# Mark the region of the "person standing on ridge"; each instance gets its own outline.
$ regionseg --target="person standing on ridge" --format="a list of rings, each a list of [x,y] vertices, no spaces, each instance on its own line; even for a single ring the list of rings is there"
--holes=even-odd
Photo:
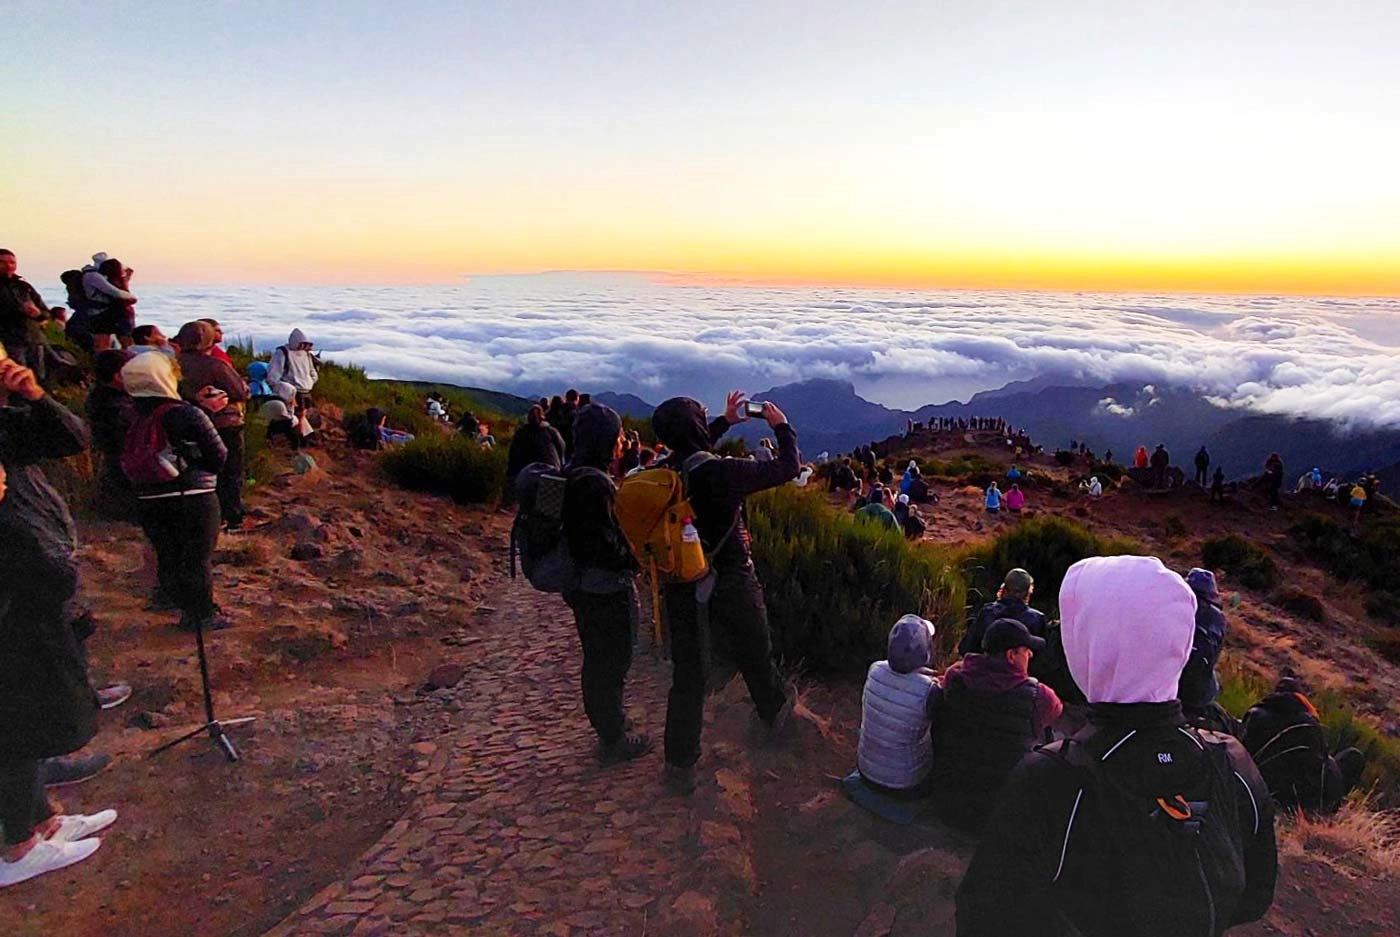
[[[240,529],[245,518],[242,497],[245,481],[245,410],[248,397],[247,385],[232,367],[214,355],[216,330],[203,319],[184,324],[177,334],[176,343],[181,349],[177,359],[180,372],[180,394],[186,401],[202,406],[201,392],[213,386],[227,402],[219,411],[208,410],[209,416],[226,450],[226,457],[218,474],[217,492],[222,523],[229,532]]]
[[[1134,467],[1138,469],[1145,469],[1149,467],[1149,456],[1145,445],[1138,447],[1134,455]]]
[[[1210,457],[1204,444],[1194,457],[1195,475],[1194,481],[1197,486],[1203,489],[1207,487],[1208,470],[1210,465]]]
[[[1264,469],[1264,481],[1270,511],[1277,511],[1281,503],[1280,498],[1280,493],[1283,483],[1285,469],[1283,461],[1278,453],[1274,452],[1267,458]]]
[[[36,289],[17,273],[16,255],[8,249],[0,249],[0,342],[14,361],[33,370],[41,381],[44,377],[44,340],[41,324],[49,315],[49,309]]]
[[[1163,489],[1167,488],[1167,474],[1170,463],[1170,456],[1164,444],[1159,444],[1151,455],[1150,466],[1152,470],[1153,484],[1156,488]]]
[[[672,452],[666,464],[678,471],[697,453],[711,454],[688,472],[687,492],[695,513],[694,524],[710,562],[711,573],[697,583],[668,585],[663,596],[670,623],[673,676],[666,715],[664,784],[674,793],[689,794],[695,787],[695,763],[699,760],[709,651],[708,628],[712,625],[724,632],[758,714],[774,738],[781,736],[794,704],[774,662],[764,594],[753,565],[743,499],[749,495],[785,484],[799,475],[800,462],[796,433],[781,410],[771,402],[763,403],[762,414],[779,444],[775,460],[763,462],[713,456],[714,447],[731,426],[744,421],[740,411],[745,396],[736,390],[728,395],[724,415],[707,423],[707,410],[693,398],[673,397],[656,408],[652,420],[656,435]]]

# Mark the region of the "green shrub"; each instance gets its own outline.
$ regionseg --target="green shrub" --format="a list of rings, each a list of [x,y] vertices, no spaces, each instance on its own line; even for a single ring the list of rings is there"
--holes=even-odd
[[[1125,476],[1125,468],[1117,463],[1095,463],[1090,470],[1089,475],[1096,476],[1106,485],[1110,482],[1116,482]]]
[[[1186,526],[1182,519],[1176,514],[1168,514],[1162,518],[1162,526],[1165,537],[1169,540],[1177,540],[1186,536],[1187,532]]]
[[[939,630],[939,647],[951,647],[961,622],[965,600],[964,586],[949,555],[936,545],[910,543],[898,532],[858,521],[853,515],[835,510],[819,490],[786,486],[751,498],[748,505],[755,564],[764,585],[770,622],[778,652],[785,660],[823,671],[858,673],[885,654],[889,630],[900,616],[913,611],[935,622]]]
[[[1289,530],[1290,536],[1303,547],[1308,556],[1343,581],[1362,580],[1372,589],[1400,593],[1400,565],[1395,559],[1400,553],[1400,520],[1394,517],[1374,518],[1361,529],[1359,536],[1353,537],[1347,528],[1324,516],[1310,514]]]
[[[1375,591],[1368,594],[1365,601],[1367,614],[1371,617],[1389,626],[1395,626],[1400,625],[1400,595],[1386,591]]]
[[[1400,628],[1394,627],[1387,627],[1379,630],[1366,639],[1366,643],[1387,660],[1395,664],[1400,664]]]
[[[1076,453],[1065,450],[1056,450],[1053,455],[1055,462],[1062,467],[1067,467],[1073,464],[1079,458]]]
[[[1058,615],[1057,600],[1060,587],[1068,567],[1083,559],[1095,556],[1141,553],[1141,546],[1126,539],[1099,537],[1080,525],[1065,518],[1046,516],[1029,518],[989,543],[980,545],[964,554],[962,564],[970,592],[978,601],[990,601],[1006,572],[1013,568],[1024,568],[1032,574],[1036,583],[1033,605],[1053,616]]]
[[[504,490],[507,455],[504,445],[489,450],[456,434],[430,433],[404,445],[383,452],[380,457],[380,465],[389,478],[404,488],[450,495],[459,503],[496,503]]]
[[[1275,586],[1278,580],[1278,571],[1276,563],[1264,550],[1237,534],[1230,534],[1223,537],[1206,540],[1202,545],[1202,562],[1206,568],[1224,570],[1243,587],[1256,590],[1266,590]]]
[[[1273,598],[1273,604],[1286,611],[1299,617],[1320,623],[1326,621],[1326,610],[1321,600],[1316,596],[1302,589],[1294,587],[1284,587]]]

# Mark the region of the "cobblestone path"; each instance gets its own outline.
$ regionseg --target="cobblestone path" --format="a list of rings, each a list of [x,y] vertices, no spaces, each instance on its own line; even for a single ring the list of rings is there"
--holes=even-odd
[[[459,728],[430,742],[418,742],[419,763],[411,777],[413,806],[341,881],[331,884],[271,931],[268,937],[309,934],[370,935],[545,934],[549,935],[733,933],[756,884],[744,828],[755,814],[751,778],[737,743],[708,736],[700,789],[689,800],[664,794],[660,784],[660,737],[670,666],[642,648],[636,656],[628,686],[629,711],[638,725],[658,739],[657,751],[631,764],[600,769],[594,758],[595,739],[583,714],[578,689],[579,655],[572,617],[560,600],[532,592],[522,581],[503,585],[494,612],[472,630],[473,641],[453,651],[468,673],[454,692],[461,708]],[[711,706],[713,720],[744,724],[744,701],[727,692]]]

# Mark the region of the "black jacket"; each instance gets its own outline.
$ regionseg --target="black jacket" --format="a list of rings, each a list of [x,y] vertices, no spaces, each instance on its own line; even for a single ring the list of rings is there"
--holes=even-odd
[[[1170,921],[1153,930],[1126,927],[1128,885],[1122,882],[1121,842],[1109,839],[1092,785],[1085,785],[1086,773],[1062,757],[1064,742],[1028,754],[1014,771],[986,828],[957,894],[957,937],[1182,937]],[[1261,918],[1271,905],[1277,876],[1272,800],[1248,753],[1232,737],[1186,728],[1179,704],[1093,705],[1088,726],[1073,737],[1085,758],[1113,758],[1117,775],[1136,779],[1133,786],[1189,791],[1200,771],[1201,743],[1226,745],[1233,802],[1241,842],[1231,845],[1231,856],[1204,856],[1210,862],[1239,863],[1243,886],[1236,894],[1202,894],[1204,878],[1165,882],[1161,887],[1179,892],[1181,901],[1222,910],[1214,932]]]
[[[743,516],[743,502],[748,495],[779,486],[797,477],[800,467],[796,433],[789,424],[781,424],[773,430],[779,447],[776,458],[766,462],[729,458],[713,459],[695,467],[689,474],[687,493],[695,514],[694,522],[706,552],[712,551],[724,540],[711,562],[717,572],[741,569],[750,564],[750,535]],[[657,436],[673,451],[665,465],[679,471],[687,458],[698,451],[710,451],[731,425],[722,415],[706,425],[702,406],[687,398],[674,398],[660,405],[652,418]]]
[[[562,525],[572,558],[580,571],[593,570],[630,576],[638,567],[615,514],[615,485],[607,472],[622,423],[617,414],[603,405],[593,404],[578,410],[574,417],[574,455],[566,467],[567,478],[562,513]],[[585,575],[585,591],[590,586]]]
[[[77,589],[76,532],[67,505],[46,480],[37,464],[41,459],[71,456],[84,450],[88,439],[81,421],[47,396],[31,404],[0,408],[0,456],[8,475],[6,496],[0,502],[0,565],[5,585],[0,594],[0,752],[19,758],[42,758],[74,752],[92,738],[96,730],[96,704],[74,634],[64,610]]]
[[[0,343],[4,344],[10,357],[42,375],[44,363],[42,359],[44,341],[40,321],[26,316],[23,310],[26,303],[33,303],[46,318],[49,309],[35,288],[21,277],[15,276],[0,280]]]
[[[973,653],[982,653],[982,643],[986,629],[994,622],[1002,618],[1011,618],[1021,621],[1032,635],[1044,638],[1046,630],[1046,619],[1044,614],[1028,605],[1019,598],[1006,598],[987,603],[982,607],[973,623],[969,626],[958,646],[959,653],[963,656]]]
[[[164,414],[162,422],[169,444],[178,457],[182,472],[180,478],[167,483],[135,487],[138,498],[149,498],[183,493],[190,494],[215,490],[218,474],[227,458],[227,449],[207,415],[194,405],[164,398],[140,397],[134,400],[136,412],[140,415],[149,414],[161,405],[172,404]]]
[[[124,447],[127,432],[136,416],[136,411],[133,398],[120,388],[98,385],[91,390],[85,403],[85,412],[92,435],[93,446],[108,458],[109,467],[116,468],[116,462]]]
[[[1277,690],[1255,704],[1244,716],[1242,741],[1258,764],[1259,770],[1278,804],[1288,808],[1301,806],[1313,810],[1334,810],[1347,792],[1340,770],[1330,755],[1320,721],[1312,704],[1300,693]]]

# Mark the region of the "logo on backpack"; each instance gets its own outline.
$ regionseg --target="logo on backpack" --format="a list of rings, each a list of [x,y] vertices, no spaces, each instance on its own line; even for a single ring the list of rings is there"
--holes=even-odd
[[[132,484],[138,487],[170,484],[181,477],[180,461],[171,445],[163,424],[164,417],[171,409],[181,405],[176,400],[159,405],[149,413],[139,415],[127,432],[119,459],[119,466]]]

